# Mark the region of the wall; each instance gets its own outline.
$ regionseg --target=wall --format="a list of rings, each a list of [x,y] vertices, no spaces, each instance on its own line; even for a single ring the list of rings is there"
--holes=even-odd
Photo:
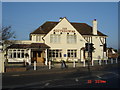
[[[3,73],[4,71],[4,59],[3,52],[0,51],[0,73]]]
[[[66,55],[67,53],[67,49],[77,49],[77,59],[80,59],[80,49],[85,46],[86,41],[78,32],[65,18],[59,22],[48,34],[44,37],[45,41],[46,44],[52,48],[50,49],[62,49],[62,59],[66,60],[67,58],[68,57],[63,57],[65,53]],[[77,37],[77,43],[73,44],[68,44],[66,38],[67,40],[67,32],[62,32],[61,37],[61,42],[56,44],[52,43],[50,43],[50,35],[54,33],[54,30],[63,30],[63,28],[67,28],[67,30],[72,30],[76,31],[74,32],[75,33],[71,32],[68,34],[72,34],[76,33]],[[60,34],[60,32],[56,32],[56,34]]]

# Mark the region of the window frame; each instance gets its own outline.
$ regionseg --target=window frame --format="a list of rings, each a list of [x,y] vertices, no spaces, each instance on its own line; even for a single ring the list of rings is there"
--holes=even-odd
[[[76,58],[77,56],[77,49],[68,49],[67,52],[67,57],[70,58]]]
[[[62,49],[50,49],[49,52],[49,57],[56,58],[61,58],[62,56]]]
[[[72,35],[71,34],[67,34],[67,44],[76,44],[77,42],[77,35],[76,34]]]
[[[50,43],[61,43],[61,34],[51,34],[50,37]]]

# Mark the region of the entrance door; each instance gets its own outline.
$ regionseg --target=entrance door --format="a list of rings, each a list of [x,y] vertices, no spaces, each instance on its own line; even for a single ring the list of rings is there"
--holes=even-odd
[[[38,51],[37,54],[37,62],[44,63],[44,60],[43,51]]]
[[[33,61],[36,61],[38,63],[44,63],[43,52],[44,51],[33,51]]]

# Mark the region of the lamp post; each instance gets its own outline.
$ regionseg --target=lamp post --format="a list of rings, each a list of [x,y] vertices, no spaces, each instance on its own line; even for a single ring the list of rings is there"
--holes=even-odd
[[[83,62],[83,67],[87,66],[85,64],[85,59]]]
[[[118,58],[116,58],[116,63],[118,63]]]
[[[49,59],[49,69],[51,69],[51,61]]]

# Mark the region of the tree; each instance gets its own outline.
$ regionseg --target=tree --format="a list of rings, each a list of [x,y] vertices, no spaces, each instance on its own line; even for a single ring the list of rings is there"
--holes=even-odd
[[[14,36],[15,32],[13,31],[11,31],[11,26],[6,26],[8,27],[2,27],[2,28],[1,32],[2,34],[1,40],[4,40],[2,41],[7,40],[11,38],[15,38],[15,34]]]
[[[2,50],[4,51],[8,45],[10,45],[14,43],[16,41],[12,41],[8,40],[11,38],[15,38],[15,32],[13,31],[11,31],[11,26],[5,26],[7,27],[2,27],[2,30],[0,32],[0,42],[2,45]]]

